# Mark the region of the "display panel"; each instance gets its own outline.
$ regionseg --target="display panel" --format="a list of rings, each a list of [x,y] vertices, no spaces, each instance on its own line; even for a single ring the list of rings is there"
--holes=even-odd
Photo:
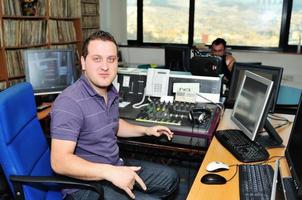
[[[249,71],[246,71],[237,97],[231,118],[234,123],[238,126],[247,137],[254,141],[256,138],[259,143],[265,146],[278,146],[282,145],[282,140],[276,131],[267,119],[268,111],[270,107],[271,99],[271,94],[273,85],[273,81],[265,78]],[[264,128],[267,131],[268,135],[257,134]]]
[[[35,95],[49,94],[60,93],[64,89],[73,83],[76,79],[76,70],[75,65],[74,54],[73,50],[67,49],[37,49],[35,50],[25,50],[24,55],[25,71],[26,81],[32,84]]]
[[[231,107],[235,104],[234,103],[237,98],[239,91],[241,82],[242,82],[244,74],[247,70],[264,77],[274,82],[272,90],[272,101],[270,109],[271,112],[274,112],[276,101],[277,103],[278,94],[283,72],[283,68],[282,67],[278,67],[261,65],[254,63],[235,63],[233,70],[232,75],[229,94],[227,100],[227,106]]]

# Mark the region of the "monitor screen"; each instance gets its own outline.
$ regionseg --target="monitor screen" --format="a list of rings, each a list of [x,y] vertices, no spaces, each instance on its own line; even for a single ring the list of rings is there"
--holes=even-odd
[[[35,95],[51,94],[60,93],[64,89],[75,81],[76,77],[76,70],[74,54],[73,50],[69,49],[37,49],[33,50],[24,50],[24,61],[26,81],[32,84],[34,91]]]
[[[301,198],[302,194],[302,161],[301,157],[302,153],[302,107],[302,95],[300,98],[300,102],[298,108],[293,125],[290,136],[285,153],[286,159],[288,163],[296,190],[297,193]]]
[[[194,56],[190,61],[190,68],[191,72],[193,75],[206,76],[216,76],[216,77],[223,73],[222,66],[222,58],[217,56],[204,55],[202,56]]]
[[[244,76],[245,71],[247,70],[257,74],[266,78],[273,81],[274,82],[272,90],[272,101],[270,109],[271,112],[274,112],[275,106],[277,100],[278,94],[283,72],[283,68],[270,66],[258,65],[251,63],[236,63],[233,68],[232,76],[231,81],[229,93],[227,101],[227,105],[233,107],[234,103],[238,96],[240,86]]]
[[[165,67],[173,71],[190,71],[189,69],[189,65],[191,54],[191,52],[190,47],[186,46],[168,45],[166,46],[165,47]]]
[[[168,95],[175,96],[176,85],[180,86],[183,89],[191,89],[192,85],[198,85],[199,88],[197,89],[200,94],[201,95],[205,97],[205,98],[203,98],[199,96],[196,97],[196,101],[199,102],[205,102],[206,98],[211,100],[214,102],[218,103],[220,99],[221,83],[221,79],[222,78],[218,77],[194,76],[190,75],[170,74],[168,90]]]
[[[282,140],[276,131],[267,119],[268,111],[270,106],[271,98],[270,100],[273,85],[273,81],[270,80],[249,71],[246,71],[244,75],[234,107],[231,117],[232,121],[238,126],[247,137],[254,141],[256,138],[259,143],[265,146],[279,146],[282,144]],[[268,135],[257,134],[260,130],[261,132],[263,128],[267,131]]]

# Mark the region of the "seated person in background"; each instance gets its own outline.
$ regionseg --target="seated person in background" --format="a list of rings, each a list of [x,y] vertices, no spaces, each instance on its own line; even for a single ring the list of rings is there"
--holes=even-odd
[[[212,42],[211,49],[211,54],[215,56],[220,56],[222,59],[222,66],[224,77],[224,79],[227,83],[230,82],[232,69],[235,62],[235,58],[231,55],[226,53],[226,42],[225,40],[221,38],[217,38]]]
[[[118,48],[116,42],[111,34],[103,31],[97,31],[87,38],[83,44],[81,63],[83,74],[75,83],[67,88],[58,96],[53,104],[51,115],[51,166],[56,173],[84,180],[90,180],[94,181],[107,180],[99,182],[100,187],[104,189],[104,199],[116,200],[141,199],[159,199],[164,198],[170,195],[178,188],[179,178],[175,170],[166,166],[145,161],[130,159],[121,159],[119,155],[119,148],[117,144],[117,137],[159,136],[164,135],[171,141],[173,134],[167,127],[161,126],[145,127],[130,124],[119,118],[119,103],[118,94],[112,83],[117,74],[118,64]],[[85,199],[94,200],[98,199],[98,194],[93,191],[70,189],[62,190],[65,200],[80,200]]]

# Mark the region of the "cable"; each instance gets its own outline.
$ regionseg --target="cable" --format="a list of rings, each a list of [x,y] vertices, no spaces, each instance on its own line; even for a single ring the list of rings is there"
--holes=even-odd
[[[236,175],[237,174],[239,165],[238,164],[236,165],[230,165],[230,167],[236,166],[236,170],[232,177],[231,178],[227,180],[227,182],[231,181]]]
[[[134,109],[138,109],[149,105],[149,103],[147,103],[143,104],[145,100],[145,90],[142,98],[141,101],[132,105],[132,106]],[[150,97],[148,97],[149,102],[150,101]]]
[[[283,121],[290,122],[287,118],[279,116],[273,114],[269,114],[268,117],[268,118],[278,121]]]
[[[279,125],[272,127],[275,129],[277,129],[290,124],[293,122],[290,121],[288,121],[282,124],[279,124]],[[267,131],[265,130],[261,130],[263,131],[259,131],[258,133],[263,133]]]
[[[206,97],[205,97],[199,93],[197,93],[195,94],[202,98],[217,106],[220,110],[220,119],[222,117],[224,109],[223,107],[223,103],[221,106],[219,103],[216,103]]]

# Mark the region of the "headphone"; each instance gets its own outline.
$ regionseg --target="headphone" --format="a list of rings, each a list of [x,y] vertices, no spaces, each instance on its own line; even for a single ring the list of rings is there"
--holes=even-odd
[[[211,110],[206,108],[197,108],[193,109],[189,111],[189,115],[188,117],[192,124],[199,124],[197,125],[204,123],[209,117],[210,119],[211,114]]]

